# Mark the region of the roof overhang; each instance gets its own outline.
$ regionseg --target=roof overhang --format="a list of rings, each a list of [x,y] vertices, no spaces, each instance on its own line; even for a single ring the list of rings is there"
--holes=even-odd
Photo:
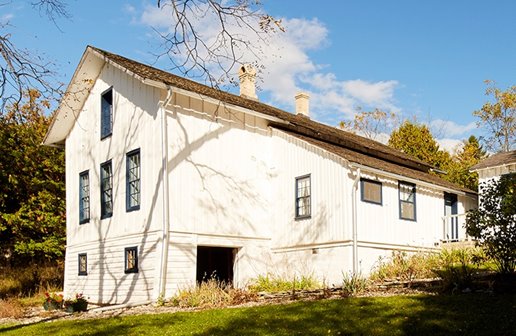
[[[59,107],[55,112],[48,130],[43,140],[43,144],[48,146],[63,145],[77,118],[80,110],[81,110],[105,62],[103,58],[99,58],[97,53],[88,47],[85,51],[73,76],[61,100]]]

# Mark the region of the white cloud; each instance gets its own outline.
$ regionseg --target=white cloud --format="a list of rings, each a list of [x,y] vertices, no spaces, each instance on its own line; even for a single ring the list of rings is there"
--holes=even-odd
[[[4,25],[8,23],[14,16],[14,14],[10,13],[6,13],[8,14],[1,15],[0,18],[0,24]]]
[[[367,109],[379,108],[391,111],[399,111],[394,102],[394,92],[398,84],[396,80],[389,80],[373,82],[360,79],[346,80],[338,79],[336,75],[330,71],[325,71],[326,65],[317,64],[309,57],[308,52],[322,48],[329,44],[327,27],[317,19],[282,18],[282,26],[287,30],[261,41],[253,32],[235,24],[227,24],[230,33],[250,40],[253,45],[259,45],[261,49],[260,55],[260,63],[266,69],[262,75],[263,81],[260,85],[263,92],[269,95],[271,104],[290,110],[294,109],[294,97],[297,92],[302,91],[309,92],[311,99],[311,109],[312,117],[326,122],[335,123],[341,120],[352,118],[358,106]],[[139,22],[165,32],[172,31],[170,9],[147,5],[144,9]],[[198,18],[194,23],[201,37],[211,44],[216,40],[218,31],[216,23],[209,14]],[[252,62],[254,55],[248,50],[240,50],[239,58],[245,62]]]
[[[168,30],[172,27],[171,22],[172,15],[171,10],[169,6],[164,6],[160,7],[154,6],[147,4],[144,8],[143,12],[140,18],[140,22],[145,25],[147,25],[157,29],[164,29]]]
[[[453,154],[457,152],[463,146],[463,142],[461,140],[449,138],[442,138],[440,139],[436,139],[436,142],[439,144],[440,148],[447,151],[451,154]]]
[[[461,125],[449,120],[436,119],[431,121],[429,125],[432,130],[434,134],[445,134],[448,136],[452,136],[471,135],[466,133],[473,131],[477,127],[475,122],[471,122],[465,125]]]

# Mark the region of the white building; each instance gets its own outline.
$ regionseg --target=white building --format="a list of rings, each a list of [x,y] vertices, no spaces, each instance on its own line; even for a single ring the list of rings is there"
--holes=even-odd
[[[479,176],[479,184],[498,178],[503,175],[512,173],[516,173],[516,150],[512,151],[498,153],[488,157],[470,169],[473,172],[477,172]]]
[[[393,250],[416,251],[438,249],[442,241],[463,239],[465,235],[462,226],[442,221],[445,214],[456,216],[477,205],[475,193],[445,181],[430,173],[431,167],[377,142],[311,120],[308,115],[308,95],[296,95],[297,114],[292,114],[259,102],[254,91],[254,75],[250,68],[241,68],[241,95],[237,97],[99,49],[87,47],[45,138],[45,144],[66,146],[67,238],[64,294],[83,293],[93,302],[116,303],[155,301],[161,294],[169,298],[179,288],[192,285],[215,272],[219,278],[244,286],[260,274],[272,273],[287,276],[310,273],[329,284],[341,284],[343,272],[369,272],[379,257],[390,255]]]

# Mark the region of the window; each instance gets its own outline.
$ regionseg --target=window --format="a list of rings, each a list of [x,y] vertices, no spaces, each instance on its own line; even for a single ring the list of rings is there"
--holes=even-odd
[[[307,218],[311,216],[311,186],[310,175],[304,175],[306,176],[297,177],[296,180],[296,213],[295,211],[296,218]]]
[[[138,210],[140,207],[140,151],[139,149],[128,153],[126,159],[126,170],[127,168],[126,177],[126,210],[129,211]]]
[[[78,275],[87,275],[87,254],[85,253],[80,253],[82,254],[78,254]]]
[[[415,184],[408,183],[404,182],[399,182],[399,198],[400,218],[410,220],[416,221],[416,188]]]
[[[127,247],[129,248],[125,248],[125,273],[137,273],[138,271],[138,262],[137,247]]]
[[[111,161],[107,161],[101,165],[101,172],[100,177],[101,175],[101,219],[111,217],[113,212],[113,187],[112,182],[113,178],[112,173],[112,165]]]
[[[79,174],[79,224],[87,223],[90,218],[90,195],[89,174],[88,170],[83,172]]]
[[[113,116],[113,92],[112,88],[110,88],[102,94],[101,97],[101,139],[108,137],[112,134]]]
[[[382,182],[365,179],[361,179],[361,201],[377,204],[382,204]]]

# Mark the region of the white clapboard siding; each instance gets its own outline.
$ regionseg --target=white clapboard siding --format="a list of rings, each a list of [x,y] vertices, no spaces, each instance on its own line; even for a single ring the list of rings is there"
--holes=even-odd
[[[156,234],[148,233],[147,234],[133,235],[92,243],[81,244],[74,247],[67,247],[66,257],[64,293],[67,297],[71,297],[77,293],[82,293],[92,302],[98,302],[116,304],[132,301],[153,300],[154,279],[156,268]],[[125,274],[125,247],[138,247],[138,273]],[[78,277],[78,257],[79,253],[87,253],[87,275]]]

